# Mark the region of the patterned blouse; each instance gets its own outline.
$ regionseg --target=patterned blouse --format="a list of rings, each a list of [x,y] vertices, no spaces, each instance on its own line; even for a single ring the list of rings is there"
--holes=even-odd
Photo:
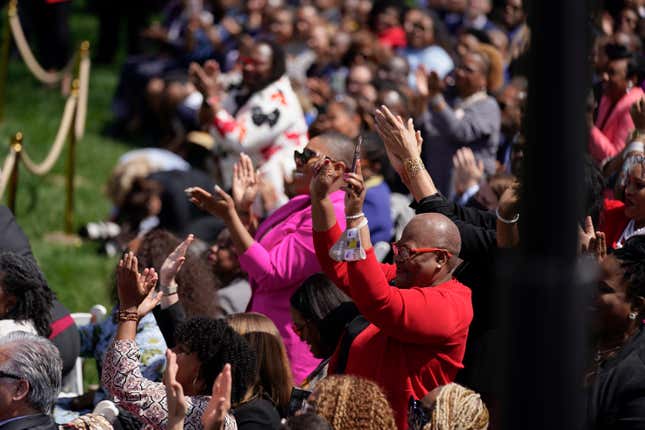
[[[140,371],[139,364],[140,352],[134,340],[115,340],[105,355],[102,377],[102,383],[120,406],[136,416],[145,424],[144,429],[166,429],[168,416],[165,386],[161,383],[151,381],[144,378]],[[184,426],[184,430],[202,430],[201,417],[209,401],[211,396],[185,396],[188,407]],[[225,430],[237,430],[237,425],[232,415],[227,415],[225,421]]]

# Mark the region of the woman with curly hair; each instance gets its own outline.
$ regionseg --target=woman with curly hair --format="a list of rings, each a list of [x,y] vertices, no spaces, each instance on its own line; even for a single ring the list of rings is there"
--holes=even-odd
[[[265,428],[280,428],[280,416],[286,416],[293,382],[289,362],[284,344],[276,325],[267,317],[258,313],[244,313],[228,316],[228,323],[236,332],[244,336],[256,353],[258,362],[256,370],[256,380],[246,396],[249,400],[248,405],[240,405],[234,412],[239,427],[242,428],[241,423],[242,415],[247,415],[255,420],[256,410],[264,416]],[[244,409],[250,413],[245,414]]]
[[[396,429],[396,425],[391,407],[382,391],[374,382],[353,376],[344,375],[342,376],[331,376],[319,382],[314,391],[305,404],[304,409],[314,409],[315,413],[326,419],[331,425],[334,430],[352,430],[356,429],[369,430],[383,430]]]
[[[410,430],[487,430],[489,423],[489,412],[479,394],[456,383],[451,383],[431,390],[420,402],[411,397],[409,407],[408,422]]]
[[[159,300],[154,291],[157,275],[154,269],[145,269],[141,275],[137,270],[138,260],[132,253],[128,253],[119,263],[117,271],[117,283],[119,298],[119,305],[117,334],[105,357],[101,382],[122,407],[139,418],[145,424],[144,429],[165,429],[168,423],[168,404],[164,385],[147,380],[141,374],[139,367],[140,353],[135,341],[137,321],[154,307]],[[233,382],[231,393],[231,402],[234,407],[241,401],[255,378],[256,356],[246,340],[221,320],[198,317],[188,320],[179,326],[175,338],[177,343],[173,350],[176,355],[177,372],[176,379],[182,386],[186,396],[186,408],[185,429],[203,428],[200,421],[210,399],[215,379],[226,363],[230,363]],[[234,417],[226,415],[224,429],[235,429]]]
[[[36,263],[32,258],[23,256],[10,252],[2,252],[0,256],[0,336],[13,331],[25,331],[45,337],[49,337],[54,296]]]

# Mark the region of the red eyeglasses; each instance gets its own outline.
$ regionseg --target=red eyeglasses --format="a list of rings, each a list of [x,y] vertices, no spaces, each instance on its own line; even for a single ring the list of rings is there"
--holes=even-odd
[[[392,243],[392,248],[395,259],[397,259],[401,261],[405,261],[413,257],[418,254],[427,253],[441,252],[446,254],[450,259],[453,254],[444,248],[427,247],[425,248],[409,248],[406,246],[399,246],[395,243]]]

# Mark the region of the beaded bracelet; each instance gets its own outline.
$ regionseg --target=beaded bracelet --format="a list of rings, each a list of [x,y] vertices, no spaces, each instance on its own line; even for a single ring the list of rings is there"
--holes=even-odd
[[[360,218],[365,216],[366,215],[362,212],[354,215],[345,216],[346,220],[353,220],[360,219]]]
[[[119,311],[118,315],[118,319],[120,322],[131,321],[138,321],[138,313],[135,311]]]

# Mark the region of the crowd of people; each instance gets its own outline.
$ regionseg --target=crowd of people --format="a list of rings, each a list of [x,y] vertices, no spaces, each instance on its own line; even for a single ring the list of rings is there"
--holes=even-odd
[[[161,21],[141,31],[147,50],[136,43],[139,14],[129,22],[128,53],[113,100],[114,120],[105,131],[126,140],[144,138],[153,145],[126,152],[114,168],[106,188],[114,208],[104,221],[87,225],[82,234],[104,241],[107,252],[121,256],[115,271],[113,305],[106,318],[77,329],[36,264],[27,240],[6,207],[0,210],[0,430],[73,428],[88,429],[352,429],[473,430],[502,428],[504,410],[502,308],[496,272],[499,255],[520,245],[520,192],[527,145],[540,144],[522,133],[529,85],[527,63],[532,40],[526,2],[515,0],[337,1],[195,0],[162,2]],[[598,268],[587,311],[592,321],[586,374],[578,376],[587,406],[579,424],[588,429],[640,429],[645,427],[645,165],[645,69],[642,58],[645,29],[645,1],[616,0],[592,12],[589,23],[592,42],[584,178],[585,212],[579,223],[579,255]],[[58,398],[78,354],[97,359],[100,387],[74,399]],[[103,31],[100,61],[113,61],[115,41]],[[101,20],[118,19],[100,1]]]

